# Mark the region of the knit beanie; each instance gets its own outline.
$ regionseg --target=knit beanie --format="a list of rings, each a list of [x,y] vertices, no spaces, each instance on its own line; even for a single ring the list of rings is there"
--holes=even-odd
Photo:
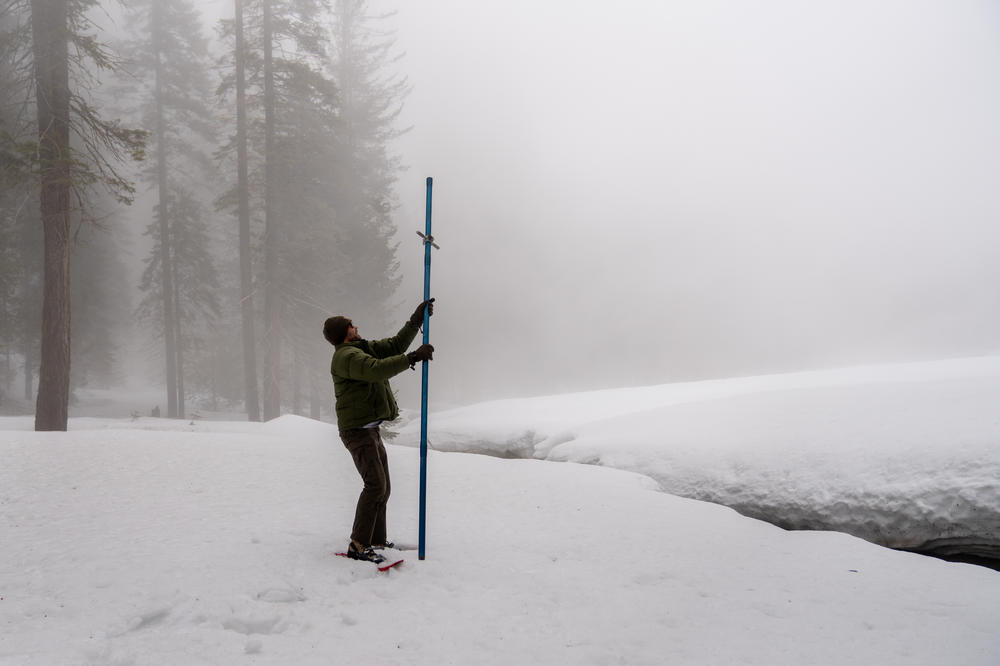
[[[323,332],[325,339],[333,345],[339,344],[345,341],[349,328],[351,324],[351,320],[342,316],[329,317],[325,322]]]

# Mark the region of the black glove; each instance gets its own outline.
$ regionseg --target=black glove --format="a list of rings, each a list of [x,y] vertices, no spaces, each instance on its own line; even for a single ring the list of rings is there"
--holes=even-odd
[[[431,344],[423,344],[415,350],[407,354],[407,357],[410,363],[411,369],[414,367],[417,362],[428,361],[432,360],[434,348]]]
[[[433,304],[435,299],[433,298],[421,303],[414,312],[409,321],[412,325],[420,326],[424,320],[424,309],[427,309],[428,316],[433,315]]]

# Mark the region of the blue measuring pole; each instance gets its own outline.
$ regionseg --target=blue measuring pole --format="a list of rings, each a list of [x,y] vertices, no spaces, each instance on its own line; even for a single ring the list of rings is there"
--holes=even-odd
[[[427,447],[428,390],[429,362],[425,360],[422,364],[421,423],[420,436],[420,472],[419,495],[419,527],[418,560],[425,560],[426,530],[426,493]],[[432,191],[433,179],[429,176],[426,180],[426,210],[424,242],[424,301],[428,301],[430,297],[430,283],[431,249],[434,244],[431,232],[432,204]],[[423,344],[429,344],[429,313],[425,307],[423,326]]]

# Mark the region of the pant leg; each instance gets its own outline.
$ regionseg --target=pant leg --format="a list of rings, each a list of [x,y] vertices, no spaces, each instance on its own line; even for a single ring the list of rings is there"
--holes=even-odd
[[[387,540],[386,523],[386,510],[387,504],[391,491],[391,484],[386,450],[382,441],[378,428],[372,429],[377,443],[378,456],[381,464],[384,475],[384,492],[381,498],[375,520],[371,543],[377,545],[385,544]]]
[[[384,461],[385,453],[377,429],[355,429],[342,432],[341,438],[351,455],[364,484],[357,503],[355,518],[351,538],[363,546],[371,545],[376,534],[377,523],[381,520],[382,542],[384,542],[385,521],[385,501],[388,491],[388,476]]]

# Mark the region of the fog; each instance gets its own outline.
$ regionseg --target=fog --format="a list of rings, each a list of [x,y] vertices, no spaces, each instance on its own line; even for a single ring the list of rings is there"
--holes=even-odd
[[[396,40],[396,73],[412,86],[397,123],[407,131],[390,146],[405,168],[397,182],[396,239],[402,285],[392,296],[402,324],[422,295],[425,180],[434,178],[432,295],[438,300],[432,327],[431,405],[437,408],[490,399],[857,365],[1000,354],[1000,4],[986,0],[932,1],[665,0],[661,1],[521,0],[369,0],[370,11]],[[313,300],[317,346],[304,361],[326,371],[330,350],[319,337],[322,319],[335,313],[353,317],[367,339],[395,334],[397,328],[366,320],[363,305],[376,289],[367,284],[333,286]],[[163,343],[144,322],[118,322],[131,327],[121,377],[162,391]],[[157,194],[142,182],[127,218],[133,237],[117,239],[133,249],[131,285],[137,285],[152,239],[142,235]],[[199,0],[214,54],[222,54],[217,20],[232,17],[232,0]],[[419,405],[419,374],[408,373],[393,382],[405,407]],[[233,165],[218,163],[210,197],[235,177]],[[232,211],[215,211],[216,231],[236,232]],[[103,8],[108,36],[122,28],[118,10]],[[109,117],[117,117],[116,99],[107,103]],[[324,410],[333,402],[323,386]],[[237,377],[239,359],[226,372]]]
[[[400,122],[412,128],[397,144],[407,170],[399,181],[399,251],[404,273],[401,314],[409,312],[421,296],[425,178],[434,177],[432,288],[438,307],[432,323],[432,401],[440,405],[503,397],[862,364],[1000,353],[1000,189],[1000,8],[993,2],[803,2],[793,1],[557,2],[436,0],[418,3],[377,2],[372,6],[393,11],[402,68],[413,87]],[[398,381],[404,400],[413,402],[418,381]]]

